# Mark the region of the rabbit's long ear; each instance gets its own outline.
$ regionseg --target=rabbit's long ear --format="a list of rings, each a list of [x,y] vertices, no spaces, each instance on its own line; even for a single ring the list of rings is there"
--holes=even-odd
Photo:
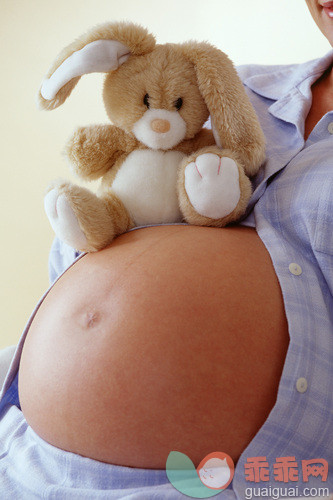
[[[234,67],[231,61],[223,52],[207,43],[189,42],[181,45],[183,55],[192,62],[195,68],[199,89],[205,101],[211,116],[213,133],[218,146],[238,152],[241,157],[246,172],[249,176],[255,173],[264,160],[265,150],[265,139],[257,117]]]
[[[70,94],[82,75],[95,72],[109,72],[115,70],[128,59],[129,55],[141,55],[151,52],[155,45],[155,38],[143,27],[130,23],[109,23],[98,26],[81,36],[61,52],[45,77],[38,94],[38,105],[44,109],[54,109],[63,103]]]

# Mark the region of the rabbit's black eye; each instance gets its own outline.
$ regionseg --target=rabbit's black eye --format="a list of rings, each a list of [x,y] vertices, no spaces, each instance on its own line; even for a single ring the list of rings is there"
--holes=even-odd
[[[150,94],[146,93],[143,99],[143,102],[148,109],[150,108],[149,99],[149,95]]]
[[[178,98],[175,102],[174,104],[177,110],[179,110],[182,106],[183,102],[182,98]]]

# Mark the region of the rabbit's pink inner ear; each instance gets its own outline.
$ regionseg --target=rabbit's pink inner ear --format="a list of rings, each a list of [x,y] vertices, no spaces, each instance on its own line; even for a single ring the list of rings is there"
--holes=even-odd
[[[107,72],[116,70],[122,64],[127,60],[130,55],[130,48],[115,40],[97,40],[88,44],[80,50],[76,51],[64,61],[48,79],[44,80],[41,89],[41,95],[46,100],[53,100],[61,88],[74,78],[87,74],[97,72]]]

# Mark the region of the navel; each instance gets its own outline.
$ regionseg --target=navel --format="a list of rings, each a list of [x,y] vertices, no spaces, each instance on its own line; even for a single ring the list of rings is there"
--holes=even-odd
[[[84,316],[84,324],[85,328],[90,329],[94,327],[100,322],[100,318],[101,316],[99,312],[97,311],[87,311]]]

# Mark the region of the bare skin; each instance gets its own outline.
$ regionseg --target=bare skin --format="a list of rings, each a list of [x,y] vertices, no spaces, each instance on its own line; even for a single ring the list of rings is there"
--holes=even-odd
[[[327,39],[333,47],[333,18],[328,15],[325,11],[325,5],[328,5],[328,0],[305,0],[312,17],[320,30]]]
[[[325,114],[333,109],[333,71],[331,67],[324,74],[312,87],[312,105],[310,110],[305,121],[305,129],[304,136],[305,140],[306,140],[317,123]]]
[[[27,421],[40,436],[55,446],[113,464],[147,468],[164,468],[168,454],[172,449],[187,453],[197,465],[205,455],[215,450],[221,450],[229,454],[235,461],[263,424],[274,404],[289,339],[281,292],[269,254],[254,229],[242,227],[220,229],[188,226],[161,226],[137,230],[118,237],[108,249],[84,257],[59,280],[43,303],[30,329],[23,351],[19,374],[19,392],[22,409]]]
[[[305,127],[304,138],[307,139],[316,124],[325,114],[333,109],[333,68],[331,67],[312,85],[312,103],[311,108],[305,121]],[[325,11],[325,4],[327,5],[328,0],[306,0],[307,5],[311,15],[318,27],[333,47],[333,19]]]

